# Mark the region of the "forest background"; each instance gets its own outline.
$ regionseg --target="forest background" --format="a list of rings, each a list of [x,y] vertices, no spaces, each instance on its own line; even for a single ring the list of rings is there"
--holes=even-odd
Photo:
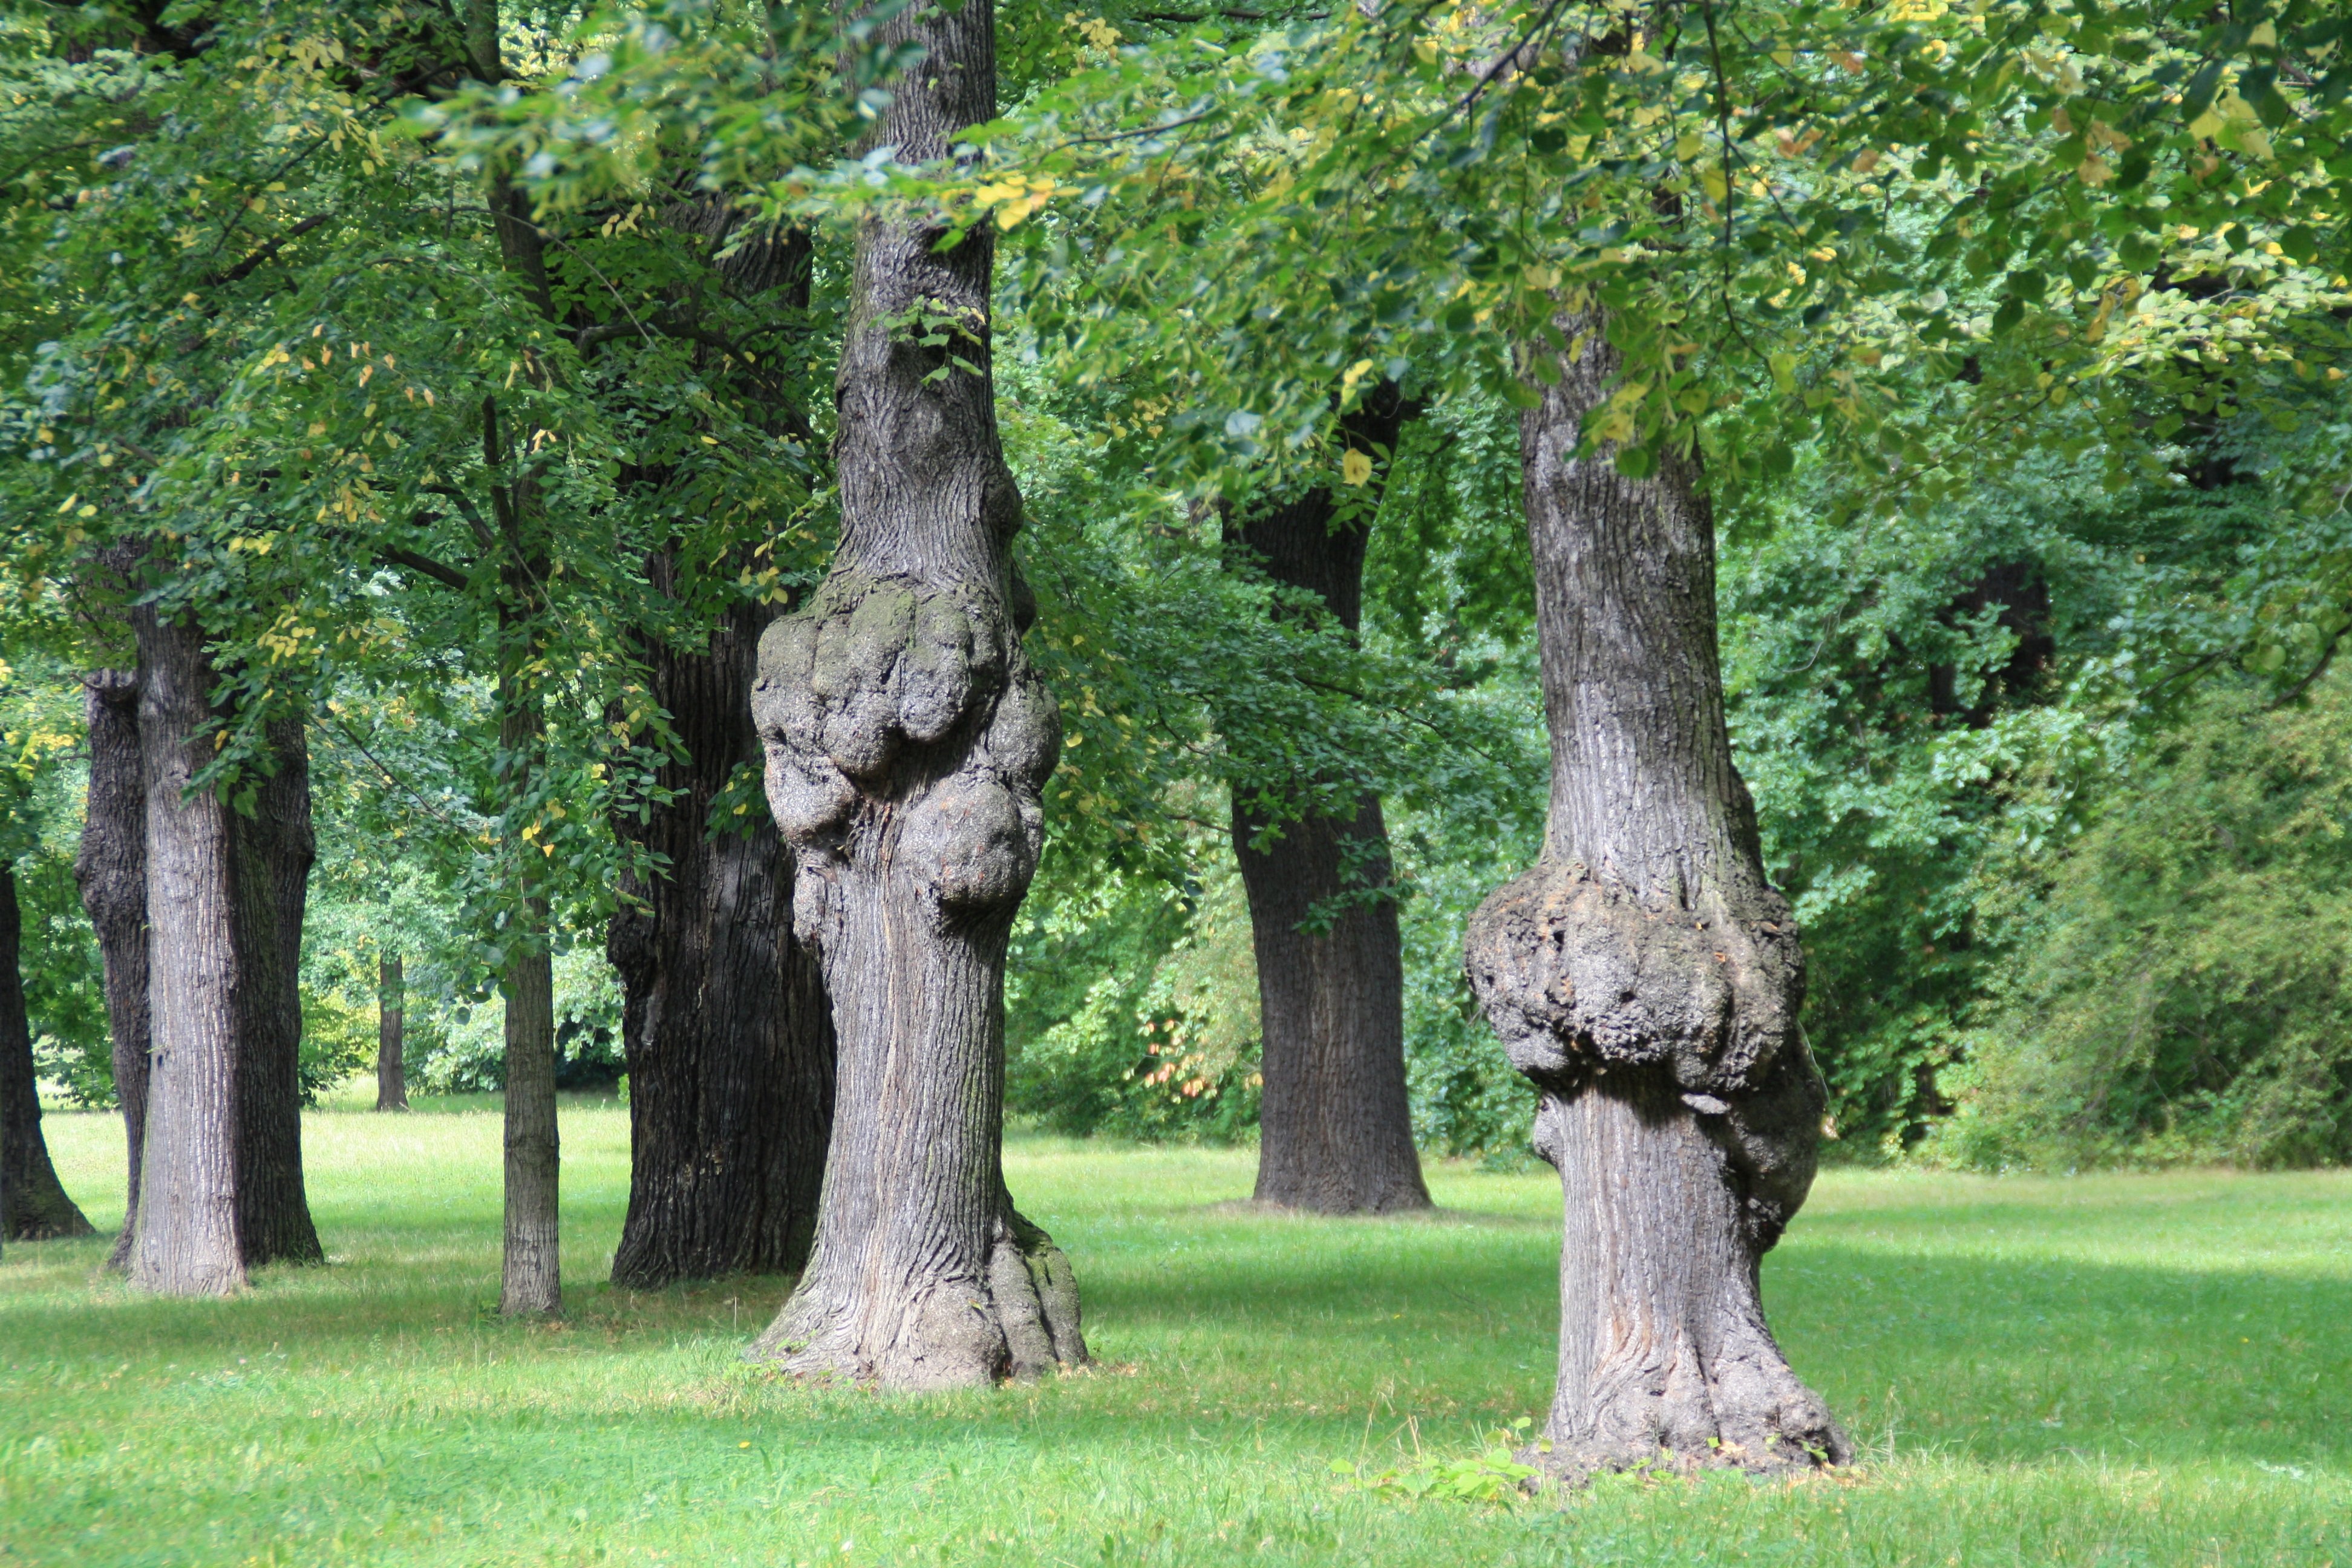
[[[185,542],[186,568],[163,602],[203,605],[250,717],[222,731],[225,789],[275,700],[307,703],[320,849],[302,954],[303,1082],[315,1093],[373,1055],[383,958],[401,956],[414,1074],[428,1090],[500,1087],[499,977],[515,931],[494,868],[518,839],[544,851],[563,1080],[618,1078],[622,1002],[606,930],[646,851],[611,825],[655,796],[666,722],[642,673],[648,647],[737,603],[783,603],[815,581],[831,536],[827,385],[849,256],[845,229],[813,225],[793,297],[751,304],[726,294],[727,232],[682,246],[673,203],[717,189],[760,192],[776,216],[857,209],[855,183],[776,179],[845,142],[844,83],[792,50],[807,19],[683,5],[605,17],[507,14],[520,89],[415,96],[414,18],[280,6],[228,8],[200,51],[184,10],[11,14],[5,442],[13,573],[1,699],[25,983],[42,1076],[84,1105],[113,1095],[98,948],[73,878],[87,768],[79,714],[109,527]],[[2133,285],[2013,258],[1896,290],[1835,249],[1749,303],[1765,344],[1703,422],[1717,477],[1725,677],[1734,744],[1811,959],[1804,1027],[1831,1088],[1832,1158],[2068,1167],[2104,1162],[2337,1163],[2352,1152],[2352,985],[2345,965],[2352,693],[2331,663],[2346,623],[2340,473],[2352,407],[2320,344],[2340,317],[2340,229],[2309,186],[2303,223],[2152,226]],[[1528,1091],[1494,1047],[1461,973],[1465,919],[1539,843],[1546,765],[1511,395],[1456,368],[1487,324],[1433,279],[1418,332],[1344,371],[1402,387],[1414,413],[1374,458],[1256,438],[1260,414],[1181,406],[1144,367],[1185,313],[1102,302],[1115,215],[1144,207],[1134,165],[1198,189],[1187,246],[1244,245],[1243,181],[1263,126],[1194,147],[1172,108],[1244,71],[1277,84],[1344,18],[1005,8],[1004,103],[1036,122],[1161,94],[1097,184],[1017,143],[979,200],[1003,232],[995,376],[1006,449],[1027,505],[1022,559],[1040,607],[1030,646],[1064,710],[1064,764],[1047,791],[1048,850],[1013,942],[1007,1110],[1064,1132],[1231,1142],[1255,1128],[1258,989],[1228,820],[1235,797],[1286,810],[1318,791],[1377,789],[1388,803],[1405,949],[1407,1056],[1417,1137],[1430,1152],[1523,1161]],[[551,693],[544,765],[520,780],[496,717],[517,663],[488,597],[402,565],[467,521],[459,502],[415,511],[482,451],[475,384],[509,395],[509,426],[613,457],[561,471],[600,537],[565,541],[533,669]],[[1361,627],[1351,630],[1229,551],[1204,479],[1280,487],[1328,458],[1339,521],[1369,525]],[[1934,153],[1758,128],[1768,185],[1879,212],[1853,255],[1937,257],[1921,193],[1952,184]],[[2164,25],[2105,33],[2096,8],[2032,5],[1992,14],[2049,45],[2046,100],[2012,105],[2016,166],[2102,155],[2063,121],[2065,72],[2160,70]],[[2276,91],[2232,74],[2181,118],[2254,204]],[[482,197],[486,168],[529,194],[554,243],[537,285],[518,281]],[[569,302],[568,368],[522,375],[537,287]],[[2157,347],[2067,369],[2048,334],[2094,344],[2118,305]],[[1882,418],[1856,415],[1855,367],[1930,387]],[[708,568],[686,589],[647,577],[649,541]],[[1987,15],[1928,4],[1874,24],[1956,28]],[[764,806],[747,774],[713,803],[714,831]],[[1913,352],[1866,348],[1892,312]],[[1538,128],[1515,169],[1559,152]],[[2290,38],[2329,53],[2324,16]]]

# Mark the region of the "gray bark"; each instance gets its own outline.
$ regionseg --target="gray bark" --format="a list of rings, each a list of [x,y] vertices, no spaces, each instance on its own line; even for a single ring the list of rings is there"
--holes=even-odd
[[[799,1287],[749,1353],[802,1373],[840,1375],[899,1388],[952,1387],[1084,1361],[1074,1279],[1061,1250],[1013,1212],[1002,1175],[1003,982],[1008,931],[1034,870],[1042,837],[1040,791],[1059,751],[1059,714],[1020,644],[1028,616],[1009,550],[1022,505],[997,438],[989,355],[992,235],[984,225],[943,252],[938,231],[876,217],[858,236],[851,316],[836,384],[843,538],[829,576],[807,606],[762,635],[753,710],[766,751],[767,791],[778,825],[797,853],[795,929],[819,954],[835,1019],[839,1083],[814,1246]],[[909,162],[948,156],[957,132],[994,113],[993,9],[976,0],[951,12],[908,11],[884,24],[883,35],[923,45],[924,63],[897,82],[879,138]],[[949,348],[924,347],[910,314],[948,324]]]
[[[100,945],[110,1037],[113,1079],[125,1133],[127,1159],[126,1213],[108,1264],[114,1270],[127,1270],[137,1218],[148,1094],[150,1041],[146,868],[146,809],[138,714],[139,681],[131,671],[96,671],[84,679],[84,706],[90,761],[84,826],[77,858],[76,877]]]
[[[1565,1205],[1559,1375],[1540,1464],[1562,1479],[1643,1465],[1776,1470],[1845,1461],[1848,1445],[1823,1403],[1796,1377],[1772,1339],[1760,1305],[1758,1265],[1803,1201],[1814,1171],[1824,1090],[1795,1026],[1802,988],[1801,951],[1788,904],[1764,878],[1751,799],[1733,763],[1725,725],[1716,630],[1713,519],[1696,459],[1668,457],[1652,479],[1624,479],[1609,451],[1577,457],[1582,418],[1609,395],[1617,363],[1594,318],[1561,320],[1583,352],[1562,358],[1559,376],[1522,416],[1521,440],[1552,773],[1547,839],[1538,865],[1488,898],[1471,921],[1465,952],[1473,986],[1516,1067],[1540,1089],[1535,1147],[1560,1171]]]
[[[93,1227],[65,1191],[56,1173],[43,1135],[26,1000],[21,975],[21,916],[14,865],[0,859],[0,1240],[38,1240],[93,1234]]]
[[[1412,1137],[1403,1051],[1402,949],[1386,831],[1378,794],[1366,790],[1349,817],[1310,816],[1273,823],[1238,797],[1233,811],[1233,838],[1250,910],[1261,1005],[1263,1090],[1256,1201],[1328,1213],[1392,1212],[1430,1207]],[[1315,594],[1350,636],[1360,629],[1368,521],[1337,524],[1337,497],[1322,486],[1283,503],[1254,510],[1238,525],[1238,541],[1275,581]],[[1410,409],[1393,384],[1382,383],[1340,425],[1350,447],[1393,448]],[[1271,826],[1274,834],[1261,849],[1254,842]]]
[[[404,1111],[410,1110],[404,1075],[404,980],[401,954],[383,952],[379,959],[379,1048],[377,1061],[378,1111]]]
[[[287,718],[268,724],[271,773],[259,782],[255,813],[228,817],[235,906],[237,1110],[236,1156],[239,1235],[244,1261],[249,1268],[274,1262],[319,1263],[324,1256],[307,1203],[301,1155],[301,1096],[299,1064],[301,1021],[299,967],[308,877],[315,858],[306,742],[301,721]]]

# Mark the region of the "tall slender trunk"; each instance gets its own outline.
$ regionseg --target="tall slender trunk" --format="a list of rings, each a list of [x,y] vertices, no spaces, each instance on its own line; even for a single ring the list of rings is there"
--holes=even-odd
[[[1542,1465],[1568,1479],[1642,1464],[1780,1470],[1844,1461],[1848,1446],[1826,1406],[1791,1371],[1766,1326],[1758,1266],[1802,1202],[1813,1175],[1824,1090],[1795,1026],[1802,990],[1801,951],[1788,904],[1764,878],[1751,799],[1733,763],[1724,721],[1716,625],[1713,518],[1696,458],[1669,458],[1644,481],[1619,474],[1612,452],[1577,457],[1582,418],[1608,396],[1618,365],[1597,318],[1563,317],[1561,330],[1580,347],[1521,417],[1521,441],[1552,774],[1547,839],[1538,865],[1487,899],[1471,921],[1465,952],[1473,985],[1513,1062],[1540,1090],[1534,1144],[1561,1174],[1565,1209],[1559,1376]]]
[[[797,1289],[750,1353],[802,1373],[835,1373],[908,1389],[968,1384],[1083,1361],[1075,1280],[1060,1249],[1014,1212],[1002,1173],[1003,969],[1011,923],[1034,874],[1043,833],[1040,792],[1059,751],[1059,715],[1019,640],[1034,611],[1010,560],[1021,501],[997,437],[989,353],[992,234],[984,225],[943,251],[940,231],[875,217],[858,234],[850,320],[836,384],[843,537],[831,572],[811,604],[762,635],[754,699],[775,819],[799,855],[794,924],[822,961],[838,1038],[838,1092],[813,1254]],[[909,162],[949,156],[958,132],[995,112],[993,6],[976,0],[951,11],[905,11],[882,25],[884,37],[920,44],[923,62],[897,81],[878,139]]]
[[[685,1278],[799,1269],[812,1244],[833,1104],[833,1029],[816,960],[792,934],[793,859],[766,814],[737,831],[709,829],[710,807],[740,764],[760,758],[751,713],[758,637],[773,612],[741,605],[729,614],[703,652],[649,649],[652,690],[685,750],[685,761],[664,769],[661,784],[675,793],[639,826],[621,825],[667,862],[663,875],[627,883],[606,944],[625,987],[624,1034],[630,1083],[632,1176],[629,1205],[613,1269],[614,1282],[644,1289]]]
[[[150,1048],[146,859],[146,804],[139,723],[140,687],[134,672],[100,670],[84,678],[84,704],[89,759],[85,821],[75,867],[83,905],[91,919],[100,951],[115,1089],[124,1127],[128,1172],[125,1217],[108,1262],[111,1269],[128,1269],[137,1217],[147,1110]]]
[[[1264,1040],[1257,1201],[1329,1213],[1408,1211],[1430,1206],[1412,1138],[1403,1053],[1402,952],[1387,835],[1378,795],[1361,793],[1352,816],[1272,821],[1237,797],[1233,813],[1234,843],[1250,909]],[[1275,581],[1316,594],[1351,637],[1360,627],[1369,518],[1338,523],[1338,497],[1323,486],[1292,500],[1244,515],[1238,540]],[[1393,384],[1382,383],[1341,425],[1350,448],[1393,450],[1410,409]]]
[[[21,972],[21,916],[14,865],[0,859],[0,1240],[37,1240],[93,1234],[93,1227],[65,1191],[54,1169],[43,1135],[28,1015]]]
[[[320,1262],[324,1256],[307,1203],[301,1155],[301,1095],[299,1061],[301,1024],[299,967],[308,877],[315,857],[306,742],[301,721],[285,718],[267,727],[274,771],[260,783],[254,815],[229,817],[236,899],[237,1074],[237,1195],[240,1245],[248,1268],[270,1262]]]
[[[404,1072],[404,984],[402,955],[383,952],[379,960],[379,1047],[376,1068],[378,1094],[377,1111],[404,1111],[409,1109]]]
[[[237,1233],[236,881],[228,807],[210,790],[188,794],[189,782],[211,759],[202,732],[209,721],[213,672],[200,627],[185,620],[165,620],[150,605],[131,612],[140,651],[140,711],[145,817],[152,1060],[131,1279],[139,1288],[167,1295],[221,1295],[242,1288],[247,1274]]]

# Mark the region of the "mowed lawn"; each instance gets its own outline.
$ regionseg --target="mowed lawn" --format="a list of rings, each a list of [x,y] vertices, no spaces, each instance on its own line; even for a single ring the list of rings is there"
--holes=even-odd
[[[640,1296],[602,1283],[626,1198],[626,1113],[605,1104],[564,1108],[567,1322],[526,1328],[497,1320],[499,1121],[483,1108],[391,1118],[332,1109],[307,1121],[310,1193],[331,1266],[267,1272],[243,1299],[202,1304],[141,1300],[100,1272],[104,1242],[10,1247],[0,1265],[0,1564],[986,1563],[1714,1564],[2268,1564],[2352,1568],[2352,1176],[2189,1173],[2044,1180],[1832,1173],[1765,1271],[1769,1305],[1795,1363],[1845,1418],[1865,1459],[1843,1476],[1793,1484],[1613,1480],[1566,1503],[1402,1500],[1332,1472],[1335,1458],[1374,1471],[1472,1455],[1487,1429],[1540,1413],[1549,1384],[1558,1195],[1548,1175],[1433,1166],[1434,1219],[1328,1221],[1250,1213],[1251,1154],[1016,1139],[1007,1163],[1017,1201],[1069,1249],[1100,1368],[1037,1385],[916,1399],[777,1382],[737,1360],[785,1288],[765,1278]],[[101,1228],[121,1216],[119,1126],[106,1115],[50,1115],[46,1126],[68,1184]]]

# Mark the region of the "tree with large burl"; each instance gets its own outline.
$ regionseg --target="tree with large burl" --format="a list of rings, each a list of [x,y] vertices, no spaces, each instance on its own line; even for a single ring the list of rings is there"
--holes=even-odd
[[[1064,1254],[1014,1211],[1002,1173],[1004,962],[1011,924],[1034,874],[1042,840],[1040,792],[1060,749],[1059,712],[1021,645],[1034,606],[1010,557],[1023,507],[996,430],[989,353],[993,238],[984,226],[953,237],[928,220],[887,213],[867,218],[857,235],[850,319],[836,379],[842,539],[827,577],[807,605],[762,634],[753,700],[774,818],[796,852],[795,931],[818,953],[835,1020],[838,1087],[813,1254],[796,1289],[749,1353],[793,1371],[911,1389],[974,1384],[1084,1362],[1076,1287]],[[959,158],[957,132],[995,113],[993,8],[972,0],[956,9],[901,12],[882,31],[922,54],[896,81],[876,141],[908,163]]]
[[[1764,876],[1752,800],[1733,763],[1726,726],[1717,638],[1713,515],[1696,455],[1666,454],[1642,478],[1622,471],[1612,447],[1585,451],[1582,424],[1611,393],[1618,362],[1598,315],[1568,314],[1557,322],[1569,350],[1532,376],[1520,440],[1552,776],[1546,840],[1538,865],[1490,896],[1471,920],[1465,951],[1471,984],[1514,1064],[1539,1090],[1533,1143],[1561,1175],[1565,1213],[1558,1383],[1539,1465],[1563,1480],[1644,1465],[1783,1471],[1845,1461],[1848,1444],[1826,1406],[1793,1373],[1766,1324],[1758,1267],[1803,1201],[1814,1173],[1825,1090],[1798,1030],[1803,961],[1790,906]]]

